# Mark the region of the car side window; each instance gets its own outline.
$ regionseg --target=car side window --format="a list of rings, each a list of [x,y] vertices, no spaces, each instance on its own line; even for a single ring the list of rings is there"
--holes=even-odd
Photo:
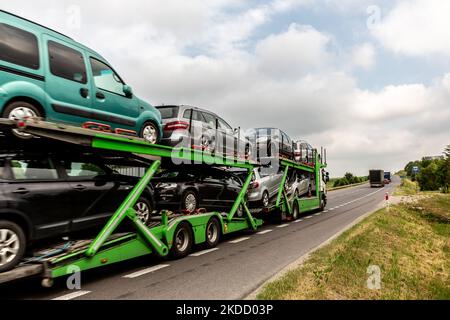
[[[94,58],[90,58],[90,60],[94,81],[97,88],[117,94],[125,96],[123,89],[124,84],[120,77],[115,73],[113,69],[104,63]]]
[[[211,126],[212,128],[216,128],[216,118],[212,115],[208,113],[203,112],[202,114],[204,118],[204,122]]]
[[[40,64],[39,59],[39,51],[37,38],[34,34],[12,26],[0,22],[0,60],[4,61],[35,70],[39,69]]]
[[[107,175],[104,169],[97,165],[92,163],[74,162],[66,162],[64,165],[66,174],[70,178],[83,178],[92,179],[98,176]]]
[[[10,163],[13,176],[14,180],[58,180],[58,175],[57,170],[52,161],[47,158],[27,160],[26,159],[14,158],[16,159],[11,159]]]
[[[52,74],[58,77],[85,84],[87,83],[87,79],[86,68],[83,57],[82,53],[78,51],[56,42],[52,41],[48,41],[48,48],[50,63],[50,70]]]
[[[191,118],[195,121],[199,121],[202,122],[204,121],[202,115],[199,111],[194,110],[193,113],[193,117]]]
[[[184,111],[183,116],[184,119],[190,120],[192,113],[192,109],[188,109]]]

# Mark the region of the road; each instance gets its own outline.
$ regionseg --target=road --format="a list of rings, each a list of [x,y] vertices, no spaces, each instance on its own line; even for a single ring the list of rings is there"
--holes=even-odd
[[[30,279],[0,287],[0,298],[15,299],[153,299],[217,299],[224,300],[245,298],[262,284],[284,268],[346,228],[360,217],[378,208],[384,200],[385,191],[391,193],[399,181],[396,177],[393,183],[385,188],[373,189],[366,185],[330,192],[327,208],[324,213],[314,213],[302,216],[298,221],[279,225],[266,225],[255,233],[246,232],[224,238],[217,248],[206,252],[199,249],[189,256],[180,260],[164,260],[154,257],[146,257],[96,270],[82,273],[82,287],[80,291],[67,290],[65,279],[59,279],[51,289],[41,288],[38,279]]]

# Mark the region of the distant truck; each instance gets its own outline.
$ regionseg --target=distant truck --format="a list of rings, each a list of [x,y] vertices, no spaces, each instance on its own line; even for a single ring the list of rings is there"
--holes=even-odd
[[[373,188],[374,187],[383,187],[385,186],[384,177],[384,170],[370,170],[369,175],[370,186]]]
[[[392,182],[391,177],[391,172],[384,172],[384,180],[386,185],[386,183],[388,184]]]

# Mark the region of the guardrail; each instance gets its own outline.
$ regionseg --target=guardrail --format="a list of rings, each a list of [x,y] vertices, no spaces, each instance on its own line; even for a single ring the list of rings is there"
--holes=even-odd
[[[362,185],[370,183],[368,182],[370,181],[366,181],[364,182],[343,186],[333,188],[329,188],[328,191],[334,191],[348,188]]]

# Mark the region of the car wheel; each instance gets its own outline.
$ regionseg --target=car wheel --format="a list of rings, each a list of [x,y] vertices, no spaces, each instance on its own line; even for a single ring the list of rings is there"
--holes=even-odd
[[[205,246],[208,248],[212,248],[216,247],[220,240],[220,224],[217,218],[213,217],[208,221],[208,223],[206,227],[206,239]]]
[[[245,149],[244,156],[246,160],[250,160],[251,158],[251,150],[250,145],[247,144],[245,147]]]
[[[18,101],[12,103],[6,107],[4,112],[3,117],[14,121],[25,120],[29,118],[35,118],[42,117],[41,112],[33,105],[27,102]],[[20,138],[25,139],[29,139],[33,137],[32,135],[21,132],[17,129],[13,129],[12,131],[14,135]]]
[[[182,202],[182,210],[186,210],[190,212],[194,212],[197,208],[198,210],[199,202],[199,201],[196,193],[192,191],[188,191],[184,194]]]
[[[26,240],[25,235],[21,227],[14,223],[8,221],[0,220],[0,272],[8,271],[14,268],[22,259],[24,255],[26,247]]]
[[[244,209],[242,204],[240,204],[236,212],[236,216],[239,218],[243,218],[244,216]]]
[[[178,259],[182,258],[188,255],[192,249],[194,238],[193,240],[193,235],[192,230],[188,222],[181,222],[177,227],[174,234],[173,240],[173,244],[171,250],[171,254],[173,258]]]
[[[149,122],[146,122],[142,128],[141,132],[140,137],[147,141],[147,142],[151,144],[155,144],[158,142],[159,138],[159,133],[158,129],[153,123]]]
[[[263,208],[267,208],[269,205],[270,198],[269,195],[268,191],[264,191],[262,198],[262,204]]]
[[[143,198],[139,198],[139,199],[136,204],[135,203],[134,209],[136,212],[136,214],[143,223],[147,225],[151,216],[153,209],[151,203],[147,199]]]

